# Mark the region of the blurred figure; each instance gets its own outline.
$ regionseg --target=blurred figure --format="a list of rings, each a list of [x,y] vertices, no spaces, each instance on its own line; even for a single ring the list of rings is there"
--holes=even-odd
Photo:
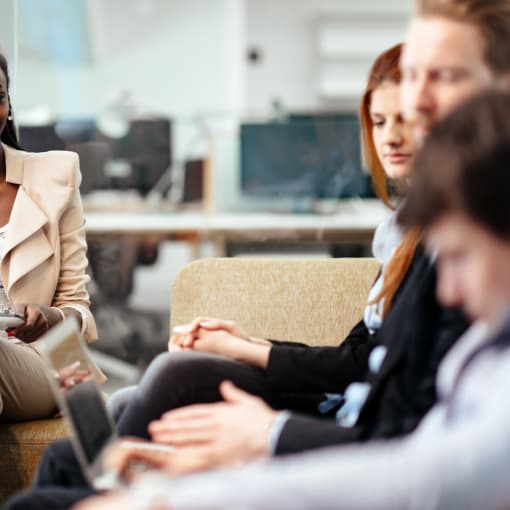
[[[187,510],[241,508],[245,510],[265,508],[293,509],[394,509],[497,510],[510,507],[510,487],[506,476],[510,470],[509,408],[507,404],[507,389],[510,384],[510,205],[507,194],[510,187],[510,95],[494,92],[473,100],[433,128],[417,161],[409,198],[399,215],[405,226],[426,229],[427,250],[436,254],[439,275],[438,294],[445,305],[461,305],[476,322],[441,363],[437,382],[440,399],[415,432],[403,439],[362,446],[337,448],[296,458],[253,465],[245,468],[170,480],[162,476],[143,479],[129,491],[89,500],[77,506],[74,510],[103,509],[136,510],[141,508]],[[162,458],[155,454],[142,456],[172,474],[174,463],[184,461],[177,452]],[[121,466],[127,457],[116,450],[109,461]],[[438,166],[448,168],[446,172],[438,172]]]

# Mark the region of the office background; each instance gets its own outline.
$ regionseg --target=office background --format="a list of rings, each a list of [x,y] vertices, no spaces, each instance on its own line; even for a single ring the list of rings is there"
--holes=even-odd
[[[301,198],[252,196],[242,192],[240,141],[241,124],[286,121],[290,115],[334,114],[354,115],[370,63],[378,53],[403,39],[413,1],[407,0],[207,0],[2,0],[0,10],[0,47],[10,61],[13,81],[12,96],[17,121],[29,142],[30,129],[72,123],[68,136],[80,121],[84,134],[90,121],[108,142],[108,181],[100,193],[84,194],[85,206],[95,209],[117,201],[108,188],[125,193],[117,202],[140,207],[136,192],[131,195],[122,179],[126,159],[131,167],[153,164],[130,160],[114,140],[125,139],[133,119],[163,120],[162,134],[167,133],[168,160],[173,174],[161,187],[167,199],[183,202],[183,178],[194,170],[204,178],[187,192],[204,195],[208,212],[266,211],[278,207],[300,212],[310,204]],[[155,349],[168,333],[161,325],[166,325],[171,281],[176,272],[195,255],[187,242],[161,242],[156,252],[146,245],[140,254],[131,238],[128,249],[115,241],[100,251],[103,258],[116,259],[119,253],[132,252],[133,273],[120,297],[103,292],[103,297],[111,306],[140,311],[139,320],[148,335],[158,336]],[[205,242],[200,255],[214,255],[214,246]],[[167,166],[163,157],[158,172]],[[99,142],[95,133],[87,141]],[[198,167],[184,163],[201,162]],[[84,165],[87,154],[81,154]],[[123,311],[118,323],[126,317]]]

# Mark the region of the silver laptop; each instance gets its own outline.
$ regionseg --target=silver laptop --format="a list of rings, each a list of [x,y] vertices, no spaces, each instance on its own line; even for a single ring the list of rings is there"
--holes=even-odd
[[[112,489],[122,484],[117,473],[105,471],[102,465],[102,458],[105,450],[117,437],[115,425],[105,405],[104,398],[97,381],[88,350],[74,318],[69,318],[53,328],[38,342],[38,347],[49,368],[48,377],[57,402],[70,427],[72,443],[84,474],[91,486],[98,490]],[[144,449],[152,449],[162,451],[172,451],[172,446],[141,443],[124,442],[129,446]],[[136,469],[141,469],[139,464]]]

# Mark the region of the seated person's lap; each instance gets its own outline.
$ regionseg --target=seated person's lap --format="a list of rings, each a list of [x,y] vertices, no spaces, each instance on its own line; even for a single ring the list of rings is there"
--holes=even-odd
[[[0,340],[0,422],[13,422],[50,417],[57,410],[53,394],[47,378],[45,365],[39,354],[27,344],[16,344],[6,340]]]

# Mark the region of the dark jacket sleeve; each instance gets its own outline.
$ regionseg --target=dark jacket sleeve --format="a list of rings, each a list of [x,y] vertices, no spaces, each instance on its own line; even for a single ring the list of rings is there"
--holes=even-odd
[[[354,429],[339,426],[332,420],[309,418],[292,415],[281,431],[276,450],[277,454],[296,452],[354,441],[401,436],[412,431],[437,400],[435,381],[439,365],[447,352],[468,327],[468,321],[459,310],[441,307],[436,298],[436,278],[435,269],[421,249],[416,254],[409,272],[382,327],[375,336],[379,344],[387,347],[386,356],[379,371],[371,377],[372,388]]]
[[[410,345],[403,355],[392,362],[386,371],[384,366],[381,375],[375,380],[370,394],[359,418],[359,423],[363,430],[361,437],[365,439],[386,438],[404,435],[415,429],[423,417],[437,401],[436,382],[437,372],[441,362],[449,350],[463,334],[470,324],[462,312],[456,309],[442,309],[437,305],[428,309],[425,304],[422,318],[415,315],[418,334],[413,338],[410,333],[405,336]]]
[[[285,424],[281,432],[276,445],[275,455],[282,455],[303,452],[301,451],[353,442],[358,440],[360,432],[357,427],[348,428],[338,426],[334,420],[328,419],[320,419],[297,414],[292,414]]]
[[[277,343],[272,347],[269,357],[267,369],[268,382],[273,390],[284,392],[341,392],[350,382],[363,380],[366,374],[369,354],[376,343],[362,320],[351,331],[345,340],[337,347],[307,347],[291,345],[284,343]]]

